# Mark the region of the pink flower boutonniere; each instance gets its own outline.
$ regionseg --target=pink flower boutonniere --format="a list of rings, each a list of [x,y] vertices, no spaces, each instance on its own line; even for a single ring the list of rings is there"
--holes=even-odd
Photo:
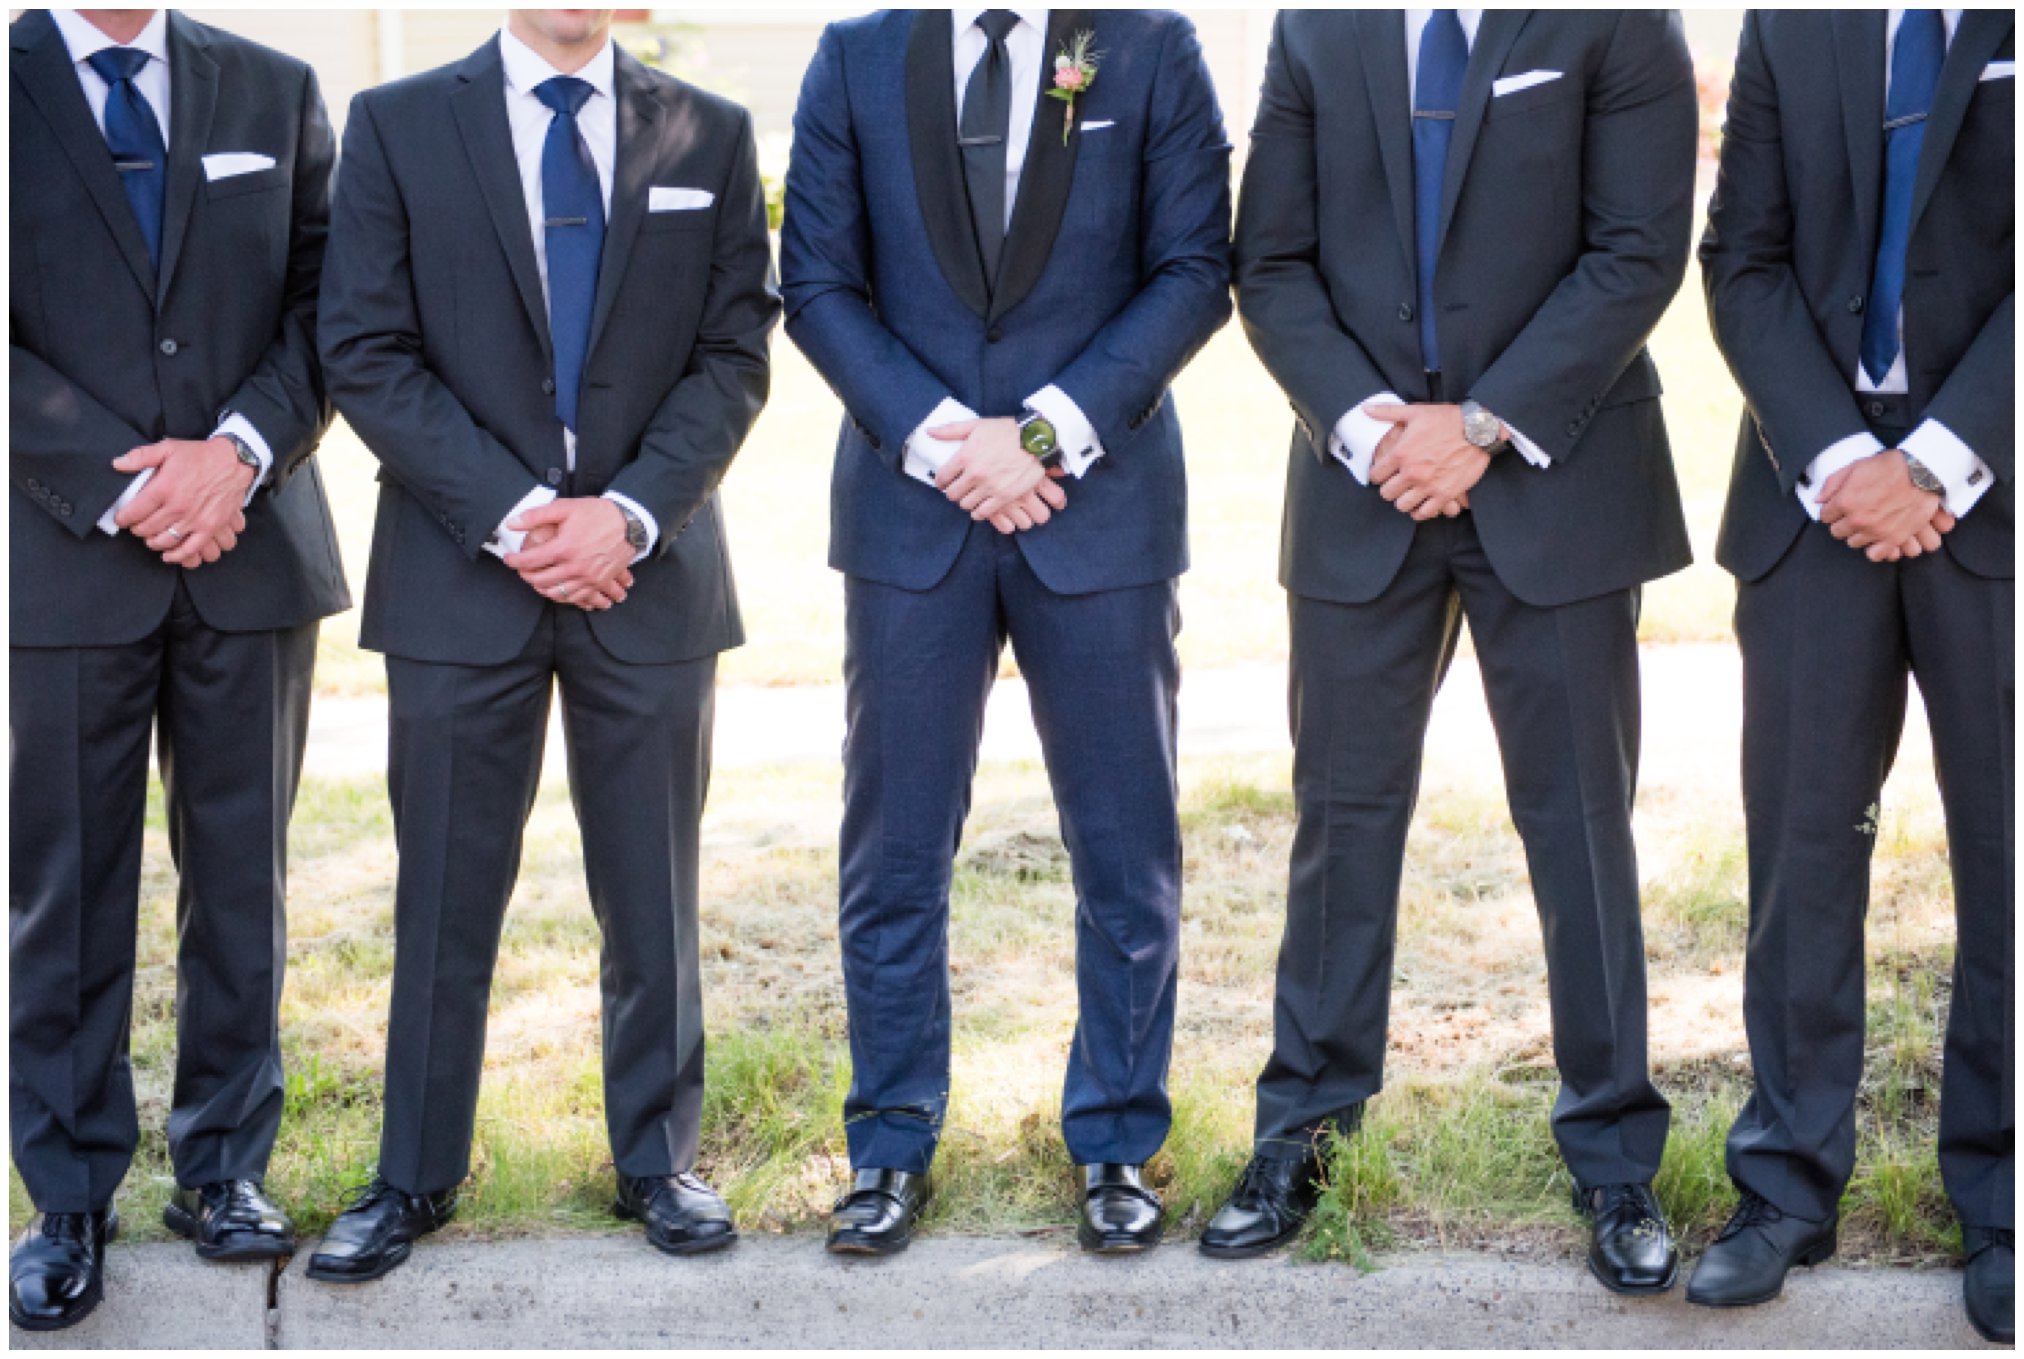
[[[1047,92],[1049,96],[1063,101],[1066,105],[1063,129],[1063,145],[1067,146],[1075,121],[1076,99],[1087,91],[1094,80],[1103,54],[1092,50],[1093,31],[1084,30],[1077,33],[1055,58],[1052,86]]]

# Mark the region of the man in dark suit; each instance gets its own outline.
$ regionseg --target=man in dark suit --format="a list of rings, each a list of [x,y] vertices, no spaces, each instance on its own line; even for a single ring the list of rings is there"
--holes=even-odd
[[[882,1253],[904,1248],[925,1201],[949,1086],[950,1004],[946,953],[949,889],[989,691],[1008,637],[1027,682],[1076,882],[1080,1014],[1062,1101],[1066,1148],[1083,1173],[1082,1244],[1093,1251],[1145,1250],[1160,1238],[1162,1207],[1139,1175],[1171,1124],[1165,1081],[1173,1027],[1181,871],[1175,776],[1176,578],[1187,565],[1181,435],[1168,384],[1228,316],[1228,144],[1193,27],[1169,12],[958,9],[886,12],[830,26],[806,75],[797,112],[781,254],[789,331],[845,405],[833,479],[831,565],[846,575],[848,716],[839,916],[855,1078],[844,1109],[855,1184],[832,1217],[831,1250]]]
[[[10,832],[10,1108],[13,1160],[39,1215],[11,1255],[10,1317],[27,1330],[70,1326],[100,1300],[102,1249],[118,1225],[112,1203],[139,1137],[128,1048],[150,729],[156,727],[171,851],[178,868],[178,1048],[167,1135],[177,1183],[164,1220],[209,1259],[274,1258],[293,1249],[292,1225],[261,1187],[284,1101],[277,1013],[285,954],[285,840],[305,744],[318,621],[350,604],[313,452],[330,418],[313,339],[334,148],[315,77],[303,63],[163,11],[29,11],[11,26],[10,183]]]
[[[1834,1251],[1838,1202],[1855,1164],[1855,1102],[1864,1056],[1864,924],[1879,799],[1903,727],[1909,674],[1917,679],[1929,717],[1951,856],[1958,933],[1945,1055],[1938,1159],[1964,1229],[1967,1314],[1987,1338],[2012,1335],[2014,1192],[2014,16],[2008,11],[1754,11],[1744,23],[1701,260],[1715,335],[1747,400],[1717,558],[1740,581],[1735,623],[1744,661],[1743,777],[1750,869],[1750,927],[1743,1002],[1756,1084],[1728,1139],[1728,1166],[1743,1201],[1692,1277],[1689,1300],[1733,1306],[1775,1298],[1790,1266],[1823,1260]]]
[[[1280,579],[1289,592],[1296,832],[1277,985],[1275,1049],[1259,1079],[1255,1158],[1201,1242],[1214,1257],[1254,1255],[1292,1237],[1313,1206],[1323,1132],[1349,1132],[1381,1082],[1401,864],[1430,708],[1466,616],[1475,643],[1545,937],[1559,1090],[1553,1129],[1594,1235],[1590,1266],[1609,1288],[1637,1294],[1670,1287],[1677,1258],[1652,1190],[1669,1112],[1646,1072],[1644,965],[1632,825],[1639,724],[1636,630],[1641,584],[1685,566],[1690,556],[1647,337],[1682,280],[1689,241],[1696,125],[1692,70],[1677,16],[1666,11],[1284,11],[1271,48],[1237,225],[1238,306],[1252,343],[1295,407]]]
[[[375,1177],[333,1225],[309,1267],[311,1277],[346,1283],[378,1278],[406,1258],[413,1239],[449,1218],[469,1167],[491,974],[537,784],[552,688],[558,683],[591,904],[603,931],[605,1107],[623,1216],[643,1220],[649,1241],[672,1254],[718,1249],[735,1239],[727,1207],[693,1172],[704,1071],[697,946],[698,828],[707,786],[716,654],[743,641],[716,488],[765,400],[768,335],[778,315],[752,124],[744,109],[646,68],[610,42],[611,11],[521,11],[468,59],[359,95],[347,125],[320,336],[334,400],[383,466],[361,642],[386,654],[391,712],[389,782],[400,852],[382,1149]]]

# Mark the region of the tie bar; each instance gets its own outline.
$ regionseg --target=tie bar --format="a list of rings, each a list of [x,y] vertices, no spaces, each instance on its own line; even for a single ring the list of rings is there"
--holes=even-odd
[[[1887,132],[1915,124],[1927,120],[1927,112],[1922,111],[1887,120],[1883,125],[1883,131]]]
[[[549,218],[544,220],[544,227],[549,228],[573,226],[584,226],[588,224],[587,216]]]
[[[156,168],[154,162],[147,160],[114,160],[114,167],[119,173],[138,172],[150,172]]]
[[[1415,110],[1412,116],[1416,119],[1420,118],[1442,120],[1452,120],[1456,118],[1456,112],[1452,110]]]

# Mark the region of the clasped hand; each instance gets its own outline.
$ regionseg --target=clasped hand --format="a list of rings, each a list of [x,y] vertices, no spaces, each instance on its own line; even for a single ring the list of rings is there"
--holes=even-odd
[[[240,461],[231,442],[220,437],[201,441],[170,439],[132,449],[111,463],[116,470],[133,475],[153,468],[152,478],[115,517],[115,522],[141,539],[168,564],[194,570],[232,550],[246,526],[242,508],[256,472]]]
[[[1020,442],[1018,423],[1008,417],[957,422],[927,431],[930,438],[963,443],[937,475],[936,484],[950,500],[979,521],[988,521],[1003,534],[1025,531],[1045,522],[1066,506],[1066,491],[1057,483],[1067,474],[1060,468],[1049,471]]]
[[[606,610],[625,600],[634,578],[629,568],[635,550],[627,537],[624,514],[614,502],[600,497],[561,498],[509,518],[505,527],[526,533],[521,549],[504,557],[505,564],[542,596],[592,612]]]
[[[1418,522],[1440,516],[1455,517],[1468,507],[1469,492],[1489,468],[1490,454],[1465,439],[1459,406],[1450,404],[1382,404],[1363,407],[1367,415],[1394,425],[1378,444],[1370,470],[1370,481],[1385,499]]]
[[[1822,508],[1820,518],[1836,538],[1861,551],[1874,563],[1913,558],[1939,550],[1942,538],[1957,522],[1938,494],[1920,490],[1912,482],[1902,451],[1889,450],[1854,463],[1828,478],[1816,499]]]

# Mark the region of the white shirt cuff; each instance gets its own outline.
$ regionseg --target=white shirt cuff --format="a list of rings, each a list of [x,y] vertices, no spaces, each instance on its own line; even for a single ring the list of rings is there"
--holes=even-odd
[[[646,546],[631,559],[636,564],[651,554],[657,543],[659,534],[657,521],[651,513],[631,498],[620,493],[609,490],[603,493],[603,498],[614,502],[637,517],[645,527],[647,537]]]
[[[122,531],[116,517],[141,491],[153,476],[156,469],[150,466],[135,475],[112,506],[107,509],[97,522],[97,527],[106,534],[116,536]]]
[[[1820,453],[1811,462],[1795,488],[1795,493],[1807,514],[1818,522],[1822,507],[1816,499],[1827,481],[1840,471],[1863,459],[1884,451],[1883,445],[1871,434],[1866,432],[1848,436]]]
[[[509,529],[506,524],[519,515],[534,508],[550,503],[556,499],[557,493],[549,487],[537,485],[512,508],[484,545],[484,550],[502,559],[521,550],[526,535],[525,531]]]
[[[1329,452],[1346,466],[1359,483],[1368,485],[1372,461],[1378,444],[1396,427],[1395,423],[1380,420],[1365,413],[1364,406],[1379,404],[1405,404],[1396,393],[1385,391],[1374,395],[1355,405],[1339,419],[1329,438]]]
[[[1932,471],[1945,487],[1944,506],[1957,518],[1965,516],[1994,483],[1993,473],[1985,463],[1943,423],[1929,417],[1903,439],[1900,448]]]
[[[266,481],[271,470],[273,459],[270,447],[255,426],[242,414],[230,413],[213,433],[213,438],[229,434],[238,436],[250,447],[261,463],[242,503],[242,509],[250,505],[255,494]]]
[[[1051,384],[1028,398],[1025,405],[1053,425],[1062,455],[1062,464],[1073,477],[1080,479],[1094,462],[1103,456],[1105,451],[1092,425],[1076,402],[1058,386]]]
[[[942,440],[931,437],[926,431],[945,425],[976,420],[978,415],[952,397],[945,397],[906,441],[903,465],[905,473],[933,486],[938,474],[962,446],[961,441]]]
[[[1506,422],[1501,422],[1513,447],[1528,463],[1537,468],[1545,468],[1551,466],[1551,457],[1515,427]]]

